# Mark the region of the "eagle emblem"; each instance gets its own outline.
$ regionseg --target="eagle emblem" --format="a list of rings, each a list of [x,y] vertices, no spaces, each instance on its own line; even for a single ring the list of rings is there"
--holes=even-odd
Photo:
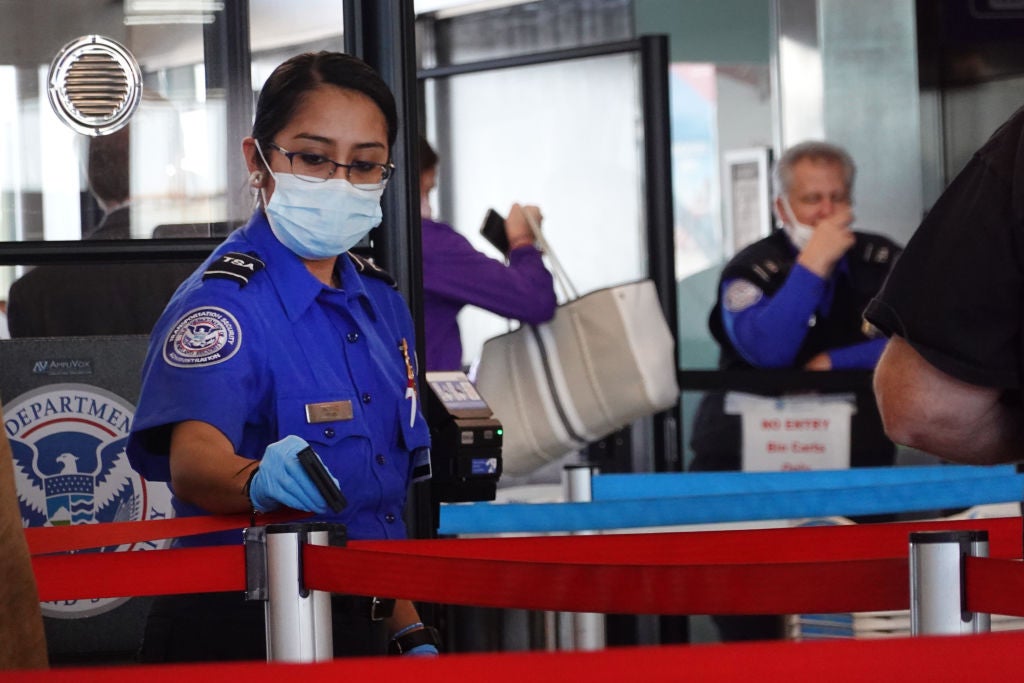
[[[142,520],[172,517],[171,496],[166,484],[146,481],[131,466],[125,452],[134,407],[117,395],[94,386],[77,384],[52,384],[23,394],[4,406],[4,426],[12,450],[16,488],[24,527],[61,526]],[[126,600],[122,598],[43,603],[43,615],[65,618],[92,616],[112,609]],[[104,547],[86,552],[105,552],[152,549],[167,546],[166,541]]]

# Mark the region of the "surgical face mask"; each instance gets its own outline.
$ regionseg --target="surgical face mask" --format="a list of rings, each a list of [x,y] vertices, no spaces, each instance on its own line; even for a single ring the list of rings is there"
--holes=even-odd
[[[274,173],[270,171],[275,180],[274,192],[265,207],[271,229],[280,242],[301,258],[312,260],[335,257],[351,249],[382,221],[380,202],[384,187],[369,190],[358,188],[345,179],[330,179],[320,182],[305,181],[289,173]]]
[[[420,212],[421,218],[430,219],[432,218],[432,209],[429,197],[428,195],[421,195],[421,201]]]
[[[780,202],[784,210],[786,219],[783,223],[783,228],[792,243],[798,251],[802,250],[810,240],[814,232],[814,228],[798,221],[786,196],[782,194]]]

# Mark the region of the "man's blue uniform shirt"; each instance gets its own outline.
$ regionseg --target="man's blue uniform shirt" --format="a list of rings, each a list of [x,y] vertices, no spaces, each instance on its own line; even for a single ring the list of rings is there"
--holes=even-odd
[[[335,290],[317,281],[293,253],[277,241],[261,211],[246,226],[234,232],[178,290],[153,330],[143,372],[143,384],[127,452],[135,468],[152,480],[168,480],[169,425],[190,419],[208,423],[220,430],[242,456],[259,460],[266,446],[292,433],[308,441],[340,484],[349,505],[338,515],[316,518],[345,523],[350,539],[405,537],[403,510],[417,455],[424,456],[430,433],[416,401],[407,398],[408,378],[403,339],[412,355],[415,345],[412,320],[405,302],[385,280],[360,274],[348,255],[339,256],[336,268],[342,287]],[[259,258],[245,285],[238,279],[203,276],[231,253]],[[307,417],[307,408],[323,404],[351,407],[351,416],[325,421]],[[175,498],[175,509],[182,517],[206,512]],[[235,532],[221,535],[221,542],[237,542],[241,537]]]
[[[724,281],[721,286],[722,316],[725,329],[737,351],[753,366],[766,368],[791,367],[804,342],[810,325],[814,324],[815,316],[828,317],[831,312],[836,279],[848,274],[849,266],[845,255],[838,263],[830,278],[822,278],[798,263],[794,264],[785,283],[773,297],[765,296],[758,286],[750,281],[733,279]],[[880,338],[827,350],[833,369],[870,369],[874,367],[885,345],[885,339]]]

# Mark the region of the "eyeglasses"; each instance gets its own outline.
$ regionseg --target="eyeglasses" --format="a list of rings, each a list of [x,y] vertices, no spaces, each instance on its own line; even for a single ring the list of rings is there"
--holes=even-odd
[[[267,146],[279,152],[289,160],[292,174],[304,181],[315,183],[324,182],[334,177],[340,167],[345,170],[345,179],[361,189],[374,190],[382,188],[393,173],[395,167],[393,163],[382,164],[363,161],[355,161],[350,164],[339,163],[320,154],[303,152],[291,152],[272,142],[266,142]]]

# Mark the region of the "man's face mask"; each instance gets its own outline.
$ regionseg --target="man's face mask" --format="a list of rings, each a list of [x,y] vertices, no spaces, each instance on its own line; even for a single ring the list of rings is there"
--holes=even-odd
[[[805,247],[813,235],[814,227],[798,221],[786,195],[780,197],[780,203],[783,209],[785,221],[783,223],[783,228],[795,248],[800,251]]]

